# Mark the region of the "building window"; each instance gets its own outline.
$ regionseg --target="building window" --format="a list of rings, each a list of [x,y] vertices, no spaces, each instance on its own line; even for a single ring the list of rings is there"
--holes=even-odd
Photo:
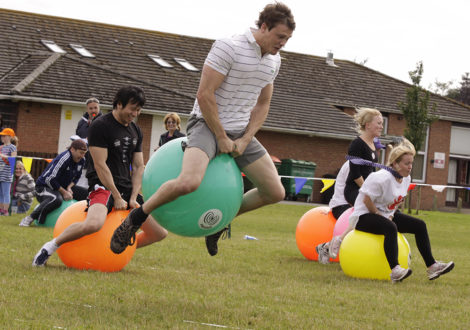
[[[173,66],[161,57],[159,55],[149,54],[148,56],[156,63],[162,67],[168,68],[172,68]]]
[[[416,154],[414,158],[413,167],[411,175],[413,182],[424,183],[425,179],[426,169],[427,156],[428,144],[429,130],[429,126],[426,131],[426,134],[424,142],[420,150],[416,150]]]
[[[82,45],[78,44],[70,44],[70,47],[76,51],[79,54],[84,57],[94,58],[95,56],[84,47]]]
[[[174,58],[174,60],[186,69],[190,71],[200,71],[195,67],[189,62],[185,59],[181,58]]]
[[[1,129],[6,128],[11,128],[16,131],[17,127],[18,102],[13,102],[6,100],[0,100],[0,125],[2,125]]]
[[[66,53],[64,50],[53,41],[49,40],[41,40],[41,43],[45,46],[50,50],[53,52],[58,53]]]

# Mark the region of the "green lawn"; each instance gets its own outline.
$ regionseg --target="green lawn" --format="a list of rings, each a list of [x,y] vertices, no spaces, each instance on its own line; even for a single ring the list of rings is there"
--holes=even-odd
[[[401,283],[393,285],[387,281],[361,280],[344,276],[339,264],[322,265],[305,259],[296,248],[295,230],[299,217],[313,206],[276,204],[239,217],[232,225],[232,239],[219,242],[219,255],[212,257],[208,255],[202,238],[185,238],[170,234],[163,242],[138,250],[124,270],[117,273],[105,273],[67,269],[55,254],[49,261],[47,267],[36,269],[31,266],[32,257],[44,242],[52,238],[52,229],[35,227],[25,228],[18,227],[21,216],[1,217],[2,227],[0,234],[0,327],[13,329],[92,328],[132,328],[209,329],[217,325],[235,329],[392,328],[415,328],[432,329],[467,328],[470,323],[470,216],[422,211],[419,216],[427,222],[434,255],[439,260],[455,260],[456,266],[452,272],[434,281],[427,280],[425,266],[416,248],[414,238],[407,235],[413,253],[413,275]],[[243,240],[245,234],[255,236],[259,240]]]

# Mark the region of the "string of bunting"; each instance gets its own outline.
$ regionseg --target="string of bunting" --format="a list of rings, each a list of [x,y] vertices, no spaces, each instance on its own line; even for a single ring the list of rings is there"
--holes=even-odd
[[[16,156],[12,156],[10,157],[2,157],[3,162],[7,165],[10,165],[11,174],[12,176],[14,172],[14,163],[15,164],[17,160],[22,160],[22,161],[24,165],[25,169],[28,173],[31,172],[32,163],[33,159],[42,160],[44,160],[49,163],[54,159],[35,157]],[[11,165],[12,163],[13,165],[12,167]]]
[[[296,194],[298,194],[308,180],[322,181],[323,187],[319,193],[322,193],[329,188],[335,183],[336,179],[330,179],[310,177],[304,177],[292,176],[280,175],[281,178],[295,179],[296,190],[295,188]],[[442,185],[438,185],[419,183],[411,183],[409,186],[408,191],[413,190],[417,186],[429,186],[434,190],[438,192],[442,192],[445,188],[463,189],[470,190],[470,187],[456,186]]]
[[[292,176],[280,175],[281,178],[295,179],[296,191],[296,195],[300,192],[308,180],[314,180],[323,182],[323,187],[320,192],[321,193],[330,188],[335,183],[336,179],[332,179],[311,177],[306,177]],[[32,162],[35,159],[40,160],[44,160],[49,163],[53,160],[49,158],[17,156],[13,157],[3,158],[3,159],[6,164],[15,164],[16,160],[21,158],[27,172],[31,172]],[[447,188],[459,189],[463,189],[470,190],[470,187],[456,186],[440,185],[436,185],[420,183],[411,183],[408,190],[413,190],[417,186],[427,186],[431,187],[434,191],[441,192]],[[14,166],[10,166],[11,170],[12,175],[14,171]]]

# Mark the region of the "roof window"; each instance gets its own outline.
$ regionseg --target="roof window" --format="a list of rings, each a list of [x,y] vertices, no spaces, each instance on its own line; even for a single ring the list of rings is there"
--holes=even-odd
[[[189,62],[185,59],[181,58],[174,58],[174,60],[186,69],[190,71],[200,71],[195,67]]]
[[[173,67],[171,64],[166,61],[161,57],[159,55],[149,54],[148,56],[155,62],[162,67],[170,68]]]
[[[91,52],[86,49],[86,48],[79,44],[72,44],[71,42],[70,47],[73,49],[79,54],[84,57],[88,57],[93,58],[95,57]]]
[[[41,40],[41,43],[45,46],[50,50],[56,53],[66,53],[64,50],[53,41],[49,40]]]

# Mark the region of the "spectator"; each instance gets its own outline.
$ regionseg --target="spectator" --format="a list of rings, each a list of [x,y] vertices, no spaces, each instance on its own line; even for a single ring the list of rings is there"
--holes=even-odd
[[[76,133],[80,138],[85,139],[88,137],[88,130],[90,126],[92,121],[97,118],[102,114],[100,110],[99,100],[93,97],[86,100],[87,113],[86,111],[83,116],[78,123],[76,130]]]
[[[99,104],[99,100],[93,97],[86,100],[87,113],[86,111],[83,116],[78,123],[76,130],[76,135],[71,136],[72,141],[79,138],[83,139],[87,142],[88,135],[88,131],[92,121],[102,115]],[[81,176],[78,182],[77,181],[77,185],[82,187],[88,190],[88,181],[86,177],[86,166],[84,166],[82,170]],[[89,152],[85,155],[85,159],[88,164],[89,157],[90,157]]]
[[[30,174],[26,170],[22,161],[17,160],[16,162],[14,175],[15,177],[14,184],[13,182],[11,196],[12,194],[11,203],[12,213],[26,213],[30,208],[32,204],[35,193],[35,184],[34,180]],[[16,212],[13,212],[13,209],[16,209]]]
[[[87,196],[87,189],[75,185],[80,177],[85,161],[84,157],[87,151],[87,145],[83,140],[79,139],[72,142],[71,147],[56,157],[46,168],[36,182],[36,196],[40,204],[31,214],[22,219],[19,226],[29,226],[35,218],[41,224],[45,222],[47,214],[59,207],[64,200],[84,200]]]
[[[15,137],[15,133],[13,129],[9,128],[5,128],[0,132],[1,140],[3,144],[0,147],[0,158],[1,156],[0,165],[0,215],[7,215],[10,202],[10,190],[12,181],[12,177],[11,167],[15,164],[10,164],[8,157],[16,157],[17,153],[16,147],[11,143],[11,139]]]
[[[164,118],[164,122],[165,128],[167,131],[160,136],[159,144],[159,148],[160,147],[166,143],[174,139],[186,136],[186,135],[180,132],[181,128],[180,123],[181,125],[181,120],[178,114],[174,113],[168,113]]]

